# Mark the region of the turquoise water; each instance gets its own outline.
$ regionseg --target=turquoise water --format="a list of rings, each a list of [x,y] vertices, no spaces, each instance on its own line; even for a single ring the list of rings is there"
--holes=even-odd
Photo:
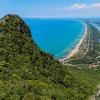
[[[29,26],[31,30],[33,39],[34,39],[38,46],[44,51],[52,55],[56,58],[62,58],[66,56],[73,48],[75,48],[76,45],[79,41],[82,36],[83,36],[84,32],[84,27],[85,27],[83,23],[79,21],[75,20],[61,19],[24,19],[25,21]]]

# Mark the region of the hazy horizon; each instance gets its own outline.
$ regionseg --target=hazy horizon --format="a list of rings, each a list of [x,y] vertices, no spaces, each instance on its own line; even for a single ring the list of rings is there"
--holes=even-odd
[[[53,0],[24,0],[1,0],[0,3],[0,17],[1,19],[4,15],[9,14],[16,14],[24,18],[100,18],[100,0],[86,0],[88,1],[82,0]]]

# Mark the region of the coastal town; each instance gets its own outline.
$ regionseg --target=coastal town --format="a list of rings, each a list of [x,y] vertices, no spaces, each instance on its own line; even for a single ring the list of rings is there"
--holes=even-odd
[[[75,63],[78,61],[80,61],[85,58],[87,57],[89,51],[90,53],[91,49],[93,53],[95,49],[95,48],[100,49],[97,47],[94,48],[94,43],[97,44],[99,44],[99,41],[96,40],[99,40],[100,36],[99,34],[100,32],[91,24],[87,23],[86,26],[85,32],[83,38],[81,39],[80,40],[78,44],[76,45],[75,49],[72,50],[69,54],[69,55],[64,58],[63,58],[59,60],[62,64],[66,65],[71,64],[75,66]],[[99,67],[100,63],[100,59],[99,61],[100,57],[100,53],[99,50],[96,54],[94,59],[96,60],[93,60],[93,62],[89,64],[88,63],[85,65],[89,67],[87,68],[95,68]],[[94,34],[95,30],[98,35],[95,36],[95,32]],[[90,57],[93,55],[89,55]],[[78,63],[82,64],[80,62]],[[83,61],[82,63],[84,63]],[[77,63],[76,65],[78,65]],[[88,59],[87,60],[88,62]]]

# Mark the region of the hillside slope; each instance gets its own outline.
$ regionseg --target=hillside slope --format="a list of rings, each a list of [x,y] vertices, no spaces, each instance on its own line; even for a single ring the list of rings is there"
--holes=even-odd
[[[63,66],[56,60],[50,55],[41,51],[36,44],[32,39],[30,30],[26,24],[19,16],[15,15],[8,15],[1,19],[0,24],[0,100],[86,100],[86,99],[92,92],[92,88],[88,85],[82,79],[81,81],[72,74],[69,73],[71,72],[67,70],[66,66]]]

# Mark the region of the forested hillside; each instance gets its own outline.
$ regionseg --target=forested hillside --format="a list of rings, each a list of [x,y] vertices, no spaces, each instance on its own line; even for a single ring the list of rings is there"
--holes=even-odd
[[[6,16],[0,20],[0,100],[86,100],[89,95],[92,94],[93,89],[92,89],[91,85],[87,84],[84,79],[80,79],[70,72],[70,69],[67,69],[67,67],[62,65],[50,55],[40,50],[32,38],[30,30],[26,24],[19,16],[15,15],[8,15]]]

